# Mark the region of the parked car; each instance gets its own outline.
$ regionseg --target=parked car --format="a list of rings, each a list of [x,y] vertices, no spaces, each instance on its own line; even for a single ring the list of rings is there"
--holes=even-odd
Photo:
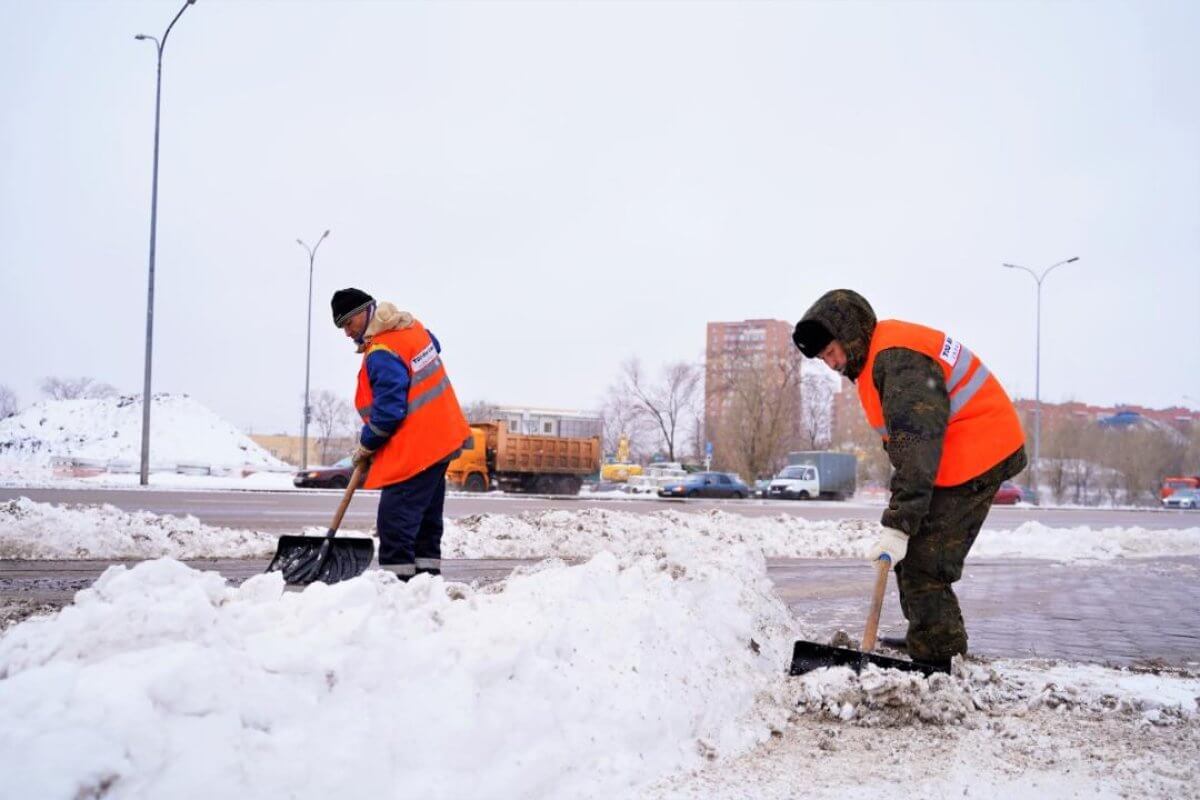
[[[660,497],[705,497],[728,498],[746,498],[752,496],[753,490],[736,475],[716,472],[704,472],[693,474],[679,481],[670,483],[657,490]]]
[[[1007,505],[1012,504],[1014,505],[1023,500],[1023,493],[1020,487],[1010,481],[1005,481],[1001,485],[993,499],[992,504]]]
[[[769,489],[772,479],[770,478],[766,478],[755,481],[754,490],[755,497],[766,498],[769,493]]]
[[[1037,504],[1036,496],[1032,490],[1018,485],[1011,481],[1005,481],[1001,485],[993,499],[992,504],[1006,505],[1022,503]]]
[[[1200,509],[1200,489],[1179,488],[1174,490],[1172,494],[1165,498],[1162,498],[1161,502],[1165,508],[1190,509]]]
[[[348,486],[350,477],[353,471],[353,465],[350,457],[345,457],[329,467],[316,467],[296,473],[294,477],[294,485],[298,487],[329,488],[336,488],[341,489]]]

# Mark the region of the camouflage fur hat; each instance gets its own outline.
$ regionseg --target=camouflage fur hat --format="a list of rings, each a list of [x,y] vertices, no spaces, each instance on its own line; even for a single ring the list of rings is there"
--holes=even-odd
[[[839,341],[846,353],[847,363],[844,374],[850,380],[855,381],[864,367],[870,343],[877,321],[874,311],[866,299],[856,292],[846,289],[828,291],[814,303],[795,326],[793,341],[806,357],[815,358],[834,339]]]

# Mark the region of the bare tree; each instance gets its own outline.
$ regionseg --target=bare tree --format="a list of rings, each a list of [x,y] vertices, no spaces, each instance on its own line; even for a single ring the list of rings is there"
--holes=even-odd
[[[834,396],[832,405],[833,411],[831,446],[843,451],[856,453],[857,459],[857,479],[860,486],[888,488],[892,470],[890,460],[883,446],[882,437],[867,422],[855,385],[843,377],[840,389]]]
[[[622,436],[628,437],[631,457],[635,462],[647,458],[652,448],[649,444],[655,433],[648,419],[644,416],[636,399],[625,390],[622,383],[618,382],[608,389],[601,411],[603,422],[603,451],[610,454],[616,453]]]
[[[727,406],[721,410],[719,429],[716,434],[715,450],[719,453],[721,465],[732,469],[748,480],[774,475],[785,461],[787,452],[799,442],[800,404],[797,397],[801,378],[799,357],[785,356],[773,359],[758,359],[749,362],[732,375],[722,394],[727,398]]]
[[[311,406],[313,415],[312,421],[316,430],[321,462],[328,465],[335,460],[332,456],[340,454],[352,448],[354,435],[358,419],[351,405],[339,395],[326,389],[315,393]]]
[[[8,386],[0,385],[0,419],[6,418],[15,414],[18,409],[18,403],[16,395]]]
[[[463,412],[469,424],[476,424],[494,421],[498,418],[498,411],[497,406],[487,401],[475,401],[463,407]]]
[[[816,450],[828,447],[832,433],[831,427],[832,417],[832,402],[833,388],[827,379],[818,374],[808,373],[801,376],[800,424],[809,449]]]
[[[89,377],[69,378],[52,377],[44,378],[41,384],[41,390],[49,399],[58,400],[107,398],[117,396],[117,390],[112,386]]]
[[[635,415],[649,422],[655,430],[663,445],[669,462],[677,460],[681,438],[688,421],[694,416],[701,384],[701,372],[697,365],[681,361],[665,365],[657,382],[650,379],[636,357],[623,364],[618,382],[610,393],[610,401],[614,393],[630,405]]]

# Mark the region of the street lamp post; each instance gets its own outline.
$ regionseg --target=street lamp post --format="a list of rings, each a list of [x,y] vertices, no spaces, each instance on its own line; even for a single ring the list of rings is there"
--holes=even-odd
[[[308,252],[309,262],[308,307],[306,353],[306,363],[304,407],[302,434],[301,470],[307,469],[308,441],[308,427],[311,415],[309,399],[311,348],[311,318],[313,278],[315,255],[321,244],[329,234],[331,230],[326,230],[314,246],[310,248],[302,239],[295,240]]]
[[[1040,390],[1040,328],[1041,306],[1041,290],[1043,281],[1047,275],[1057,267],[1078,261],[1079,257],[1073,257],[1054,264],[1044,269],[1040,275],[1028,268],[1020,265],[1004,263],[1003,267],[1022,270],[1033,276],[1037,286],[1035,364],[1035,421],[1033,462],[1031,466],[1032,488],[1037,491],[1038,466],[1040,455],[1041,421]]]
[[[157,50],[157,67],[155,123],[152,184],[152,199],[150,233],[148,293],[143,394],[142,399],[143,410],[140,463],[140,485],[148,486],[150,437],[151,378],[156,236],[161,96],[163,51],[171,29],[185,11],[196,0],[187,0],[166,29],[161,39],[143,34],[135,35],[136,40],[154,42]]]

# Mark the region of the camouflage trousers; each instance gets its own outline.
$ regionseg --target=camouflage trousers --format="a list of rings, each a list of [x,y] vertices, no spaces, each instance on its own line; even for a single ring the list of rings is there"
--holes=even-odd
[[[1021,448],[1001,463],[979,476],[961,485],[934,489],[929,510],[916,534],[910,537],[906,556],[895,568],[902,612],[908,621],[906,641],[909,655],[915,660],[942,661],[967,652],[968,639],[960,607],[951,585],[961,579],[964,562],[989,512],[992,500],[1001,483],[1020,472],[1026,465],[1025,450]]]

